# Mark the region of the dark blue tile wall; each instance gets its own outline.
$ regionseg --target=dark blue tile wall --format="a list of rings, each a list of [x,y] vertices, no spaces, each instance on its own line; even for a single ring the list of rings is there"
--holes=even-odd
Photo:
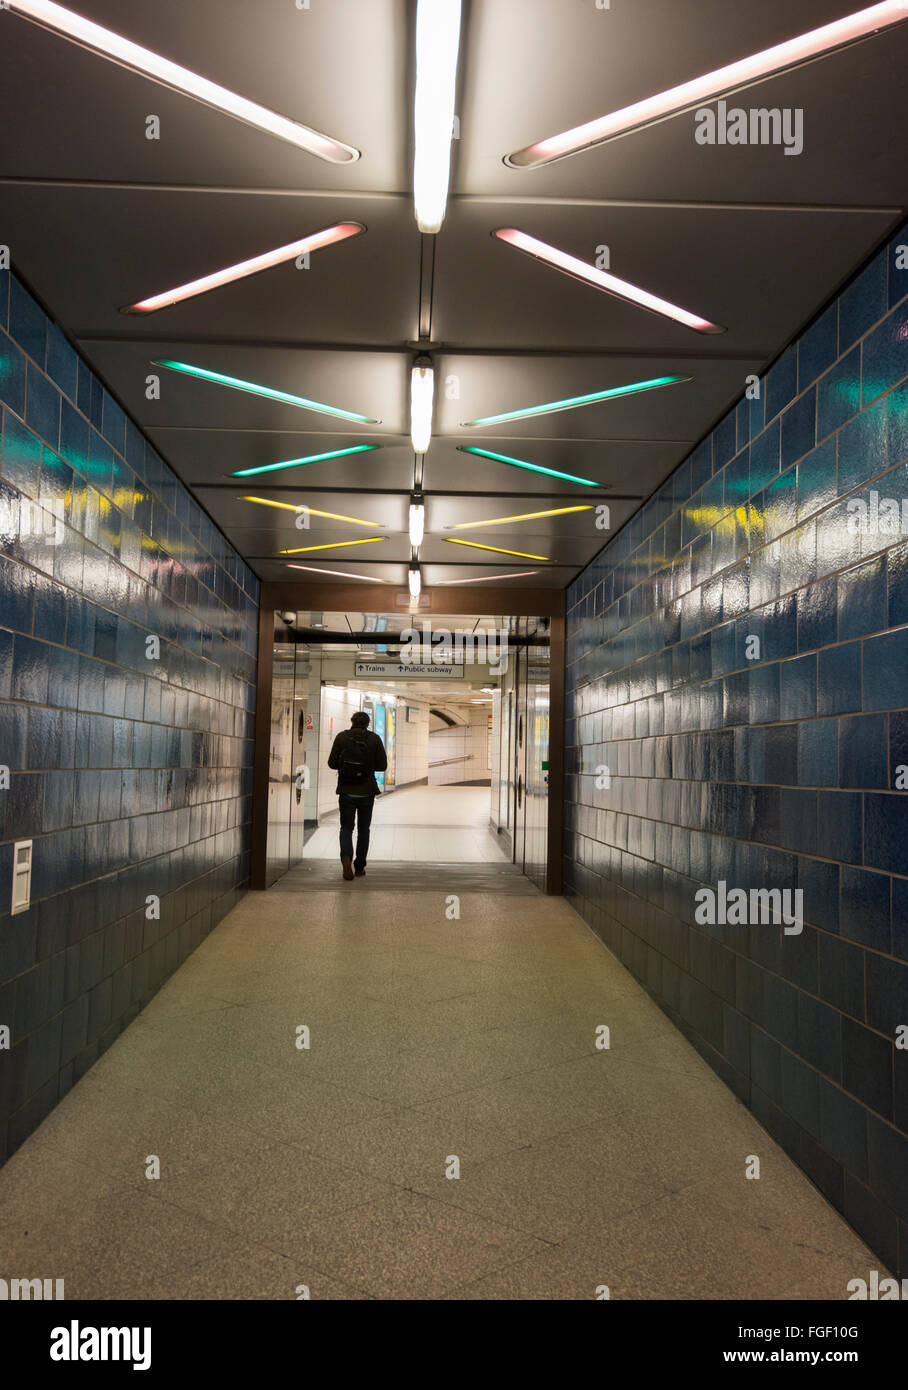
[[[758,399],[741,401],[569,588],[565,885],[570,901],[704,1056],[885,1262],[908,1275],[908,1051],[895,1045],[908,1017],[908,280],[905,227],[767,371]],[[771,925],[708,927],[695,924],[695,892],[723,880],[730,887],[801,889],[805,926],[792,936]],[[13,679],[38,680],[25,655]],[[611,772],[609,789],[596,785],[602,766]]]
[[[9,786],[0,790],[0,1023],[11,1028],[11,1049],[0,1051],[0,1162],[18,1146],[236,901],[247,885],[249,872],[258,581],[16,277],[0,274],[0,772],[9,768]],[[33,839],[33,879],[30,910],[10,915],[13,841]]]

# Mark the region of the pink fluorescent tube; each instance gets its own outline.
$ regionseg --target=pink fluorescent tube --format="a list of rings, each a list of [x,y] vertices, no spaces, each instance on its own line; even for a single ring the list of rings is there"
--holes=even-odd
[[[586,149],[668,117],[787,69],[793,68],[908,19],[908,0],[886,0],[855,13],[587,123],[538,142],[506,156],[504,162],[514,168],[533,168]]]
[[[335,225],[268,252],[123,308],[121,312],[129,314],[149,314],[232,282],[255,274],[297,257],[364,233],[367,229],[360,222],[349,222]]]
[[[655,313],[672,319],[701,333],[716,334],[725,332],[724,328],[668,302],[650,293],[544,243],[515,228],[506,228],[493,231],[493,236],[538,260],[574,278]]]

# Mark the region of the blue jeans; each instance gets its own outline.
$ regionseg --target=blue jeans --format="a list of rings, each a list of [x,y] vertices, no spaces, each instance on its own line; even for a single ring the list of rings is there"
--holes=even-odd
[[[365,869],[370,839],[370,829],[375,796],[353,797],[342,793],[339,797],[340,825],[340,859],[349,858],[354,860],[354,868],[360,870]],[[354,822],[357,828],[356,853],[354,859],[353,838]]]

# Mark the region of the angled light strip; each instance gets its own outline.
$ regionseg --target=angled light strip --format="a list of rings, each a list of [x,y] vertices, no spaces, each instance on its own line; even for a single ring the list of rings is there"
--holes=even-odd
[[[50,0],[5,0],[3,7],[90,50],[161,84],[298,147],[326,161],[337,164],[351,163],[360,157],[359,151],[245,98],[133,42]]]
[[[531,513],[456,524],[449,529],[465,529],[523,521],[591,510],[592,506],[588,504],[583,504]]]
[[[199,367],[171,360],[159,359],[152,364],[201,379],[303,408],[359,423],[378,424],[378,420],[264,386],[228,376]]]
[[[356,221],[337,224],[265,253],[121,309],[124,314],[148,314],[240,279],[250,276],[300,256],[361,234],[366,231],[365,225]]]
[[[307,512],[314,516],[347,522],[375,529],[378,523],[316,509],[304,504],[291,504],[247,495],[240,500],[292,511],[296,513]]]
[[[235,477],[245,477],[305,465],[310,463],[330,460],[377,449],[379,446],[371,444],[362,444],[324,453],[236,471],[228,476]]]
[[[282,550],[278,553],[282,555],[295,554],[327,549],[343,548],[354,545],[374,543],[386,540],[386,537],[369,537],[371,538],[353,539]]]
[[[601,488],[603,485],[593,481],[508,456],[501,455],[492,451],[473,446],[457,446],[459,451],[475,455],[530,471],[591,487]]]
[[[414,115],[414,206],[418,229],[424,233],[438,233],[444,220],[449,185],[456,82],[461,20],[461,0],[418,0],[416,19],[416,73]]]
[[[730,91],[751,85],[771,75],[803,64],[824,54],[908,19],[907,0],[887,0],[765,50],[517,151],[505,157],[505,163],[515,168],[535,167],[586,149],[692,108]]]
[[[580,407],[589,404],[617,398],[690,380],[690,377],[674,376],[666,376],[608,389],[598,392],[555,401],[462,423],[463,428],[482,427]]]
[[[540,571],[528,571],[526,572],[514,572],[507,574],[503,574],[466,579],[459,579],[443,581],[438,581],[435,587],[446,585],[458,585],[470,583],[485,583],[495,580],[507,579],[519,577],[526,577],[537,575]]]
[[[321,568],[294,563],[287,563],[286,567],[289,568],[338,577],[345,577],[366,582],[385,583],[385,580],[366,575]]]
[[[491,546],[455,538],[445,538],[447,543],[455,544],[483,550],[539,561],[548,562],[551,558],[498,547]]]
[[[674,320],[701,333],[717,334],[725,332],[724,328],[664,300],[634,285],[586,263],[515,228],[503,228],[492,232],[493,236],[538,260],[574,278],[657,314]]]

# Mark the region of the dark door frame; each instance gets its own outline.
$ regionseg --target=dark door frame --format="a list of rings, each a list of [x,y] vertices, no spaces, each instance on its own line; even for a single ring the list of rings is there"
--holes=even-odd
[[[451,616],[479,614],[550,618],[550,702],[549,805],[547,848],[547,894],[562,894],[564,802],[565,664],[565,594],[563,590],[500,588],[484,585],[425,588],[419,610],[408,609],[409,596],[388,585],[313,583],[280,580],[262,582],[260,601],[254,750],[251,889],[266,889],[268,785],[275,611],[348,611],[379,614],[391,611],[412,612],[415,621],[435,613]]]

